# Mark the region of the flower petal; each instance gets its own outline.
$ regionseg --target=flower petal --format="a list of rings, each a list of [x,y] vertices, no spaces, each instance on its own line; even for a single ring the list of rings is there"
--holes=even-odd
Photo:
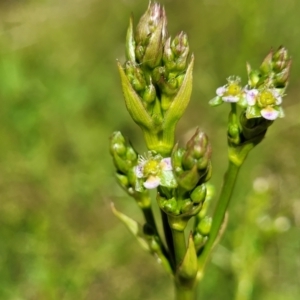
[[[174,168],[172,168],[171,158],[169,157],[167,158],[165,158],[161,160],[160,166],[162,171],[170,171]]]
[[[269,106],[261,110],[261,115],[266,119],[270,120],[274,120],[279,116],[279,112],[275,109]]]
[[[223,86],[218,88],[217,87],[216,94],[221,97],[222,95],[223,97],[224,92],[225,94],[226,88],[227,87]]]
[[[143,172],[144,167],[143,169],[143,164],[141,164],[137,165],[134,169],[134,172],[137,178],[143,178],[144,175]]]
[[[157,176],[149,176],[145,182],[144,183],[144,187],[147,189],[153,189],[159,186],[160,184],[160,178]]]
[[[253,106],[255,105],[256,101],[256,97],[258,94],[259,93],[257,89],[252,89],[250,90],[246,90],[246,98],[248,105]]]
[[[239,96],[235,96],[229,95],[227,96],[223,96],[222,98],[224,102],[226,102],[235,103],[239,101]]]

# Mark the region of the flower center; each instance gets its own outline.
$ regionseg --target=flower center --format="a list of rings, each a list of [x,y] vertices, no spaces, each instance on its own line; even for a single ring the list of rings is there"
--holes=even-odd
[[[276,102],[276,100],[272,92],[268,90],[263,90],[265,91],[260,92],[257,99],[258,103],[258,104],[260,107],[264,107],[275,104]]]
[[[150,175],[156,175],[158,172],[160,168],[159,167],[159,162],[156,160],[151,159],[147,161],[144,166],[143,172],[146,177]]]
[[[228,86],[226,90],[226,94],[229,95],[236,96],[240,94],[241,90],[241,89],[240,85],[235,82],[231,82],[233,83],[229,83]]]

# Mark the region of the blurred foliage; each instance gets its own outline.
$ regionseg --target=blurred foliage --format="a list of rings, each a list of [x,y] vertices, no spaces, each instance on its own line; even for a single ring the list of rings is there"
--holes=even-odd
[[[138,18],[146,8],[147,1],[122,0],[10,1],[0,1],[0,262],[0,299],[14,300],[25,299],[125,299],[171,299],[172,291],[171,281],[156,262],[140,249],[126,230],[111,213],[109,203],[113,201],[128,214],[141,220],[138,210],[116,184],[113,177],[113,166],[108,151],[108,137],[115,130],[120,130],[131,139],[138,149],[143,149],[141,134],[126,112],[116,66],[116,59],[124,61],[124,45],[129,16],[131,12]],[[226,165],[226,146],[225,125],[227,121],[227,106],[211,109],[207,103],[215,94],[215,89],[223,84],[229,75],[236,74],[246,78],[245,61],[256,67],[272,47],[276,48],[282,44],[288,48],[293,58],[291,80],[284,106],[287,118],[275,122],[262,145],[253,151],[242,170],[230,209],[229,226],[221,244],[217,249],[199,290],[199,299],[232,299],[242,279],[241,274],[248,274],[253,284],[253,299],[292,300],[300,294],[300,265],[299,252],[300,216],[299,175],[300,118],[299,89],[300,62],[297,55],[300,51],[299,0],[254,1],[211,0],[161,1],[165,5],[169,22],[168,29],[173,36],[181,29],[189,34],[191,48],[196,58],[192,102],[178,127],[178,140],[183,141],[192,134],[183,135],[198,125],[208,133],[213,143],[213,183],[219,187]],[[252,185],[259,178],[272,179],[272,188],[267,198],[267,204],[256,214],[257,200],[251,206]],[[288,221],[287,231],[270,236],[260,235],[257,217]],[[246,258],[236,263],[235,256]]]

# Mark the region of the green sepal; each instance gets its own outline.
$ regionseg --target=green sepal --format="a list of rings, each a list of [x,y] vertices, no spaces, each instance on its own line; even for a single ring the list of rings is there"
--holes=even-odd
[[[169,188],[176,188],[177,186],[177,182],[172,171],[162,171],[160,175],[159,174],[160,181],[160,185]]]
[[[246,115],[247,119],[256,118],[261,117],[261,109],[259,107],[255,106],[248,106],[246,111]]]
[[[218,96],[215,97],[208,102],[210,106],[218,106],[222,104],[223,104],[224,100],[223,102],[222,97]]]
[[[148,129],[150,129],[154,127],[153,121],[151,117],[143,105],[141,99],[134,89],[133,88],[127,77],[121,64],[119,62],[117,63],[119,72],[121,78],[122,88],[125,100],[126,107],[130,114],[133,120],[139,125]]]
[[[198,269],[197,254],[194,242],[192,233],[190,233],[188,241],[187,249],[183,260],[180,266],[178,267],[176,275],[179,280],[189,281],[193,282],[196,277]]]
[[[143,228],[142,225],[137,222],[124,214],[116,210],[116,209],[113,203],[111,203],[111,207],[112,211],[117,218],[124,224],[137,240],[141,247],[148,252],[151,252],[151,250],[148,243],[148,239],[147,238],[143,232]]]

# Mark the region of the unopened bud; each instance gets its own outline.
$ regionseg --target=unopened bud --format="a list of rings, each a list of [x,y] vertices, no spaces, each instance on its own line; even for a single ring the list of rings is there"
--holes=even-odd
[[[136,29],[135,40],[137,45],[136,50],[136,56],[139,62],[143,63],[151,68],[153,68],[159,65],[161,61],[163,52],[163,46],[166,40],[167,36],[167,31],[166,27],[167,23],[167,20],[164,8],[157,3],[150,3],[146,13],[141,17]]]

